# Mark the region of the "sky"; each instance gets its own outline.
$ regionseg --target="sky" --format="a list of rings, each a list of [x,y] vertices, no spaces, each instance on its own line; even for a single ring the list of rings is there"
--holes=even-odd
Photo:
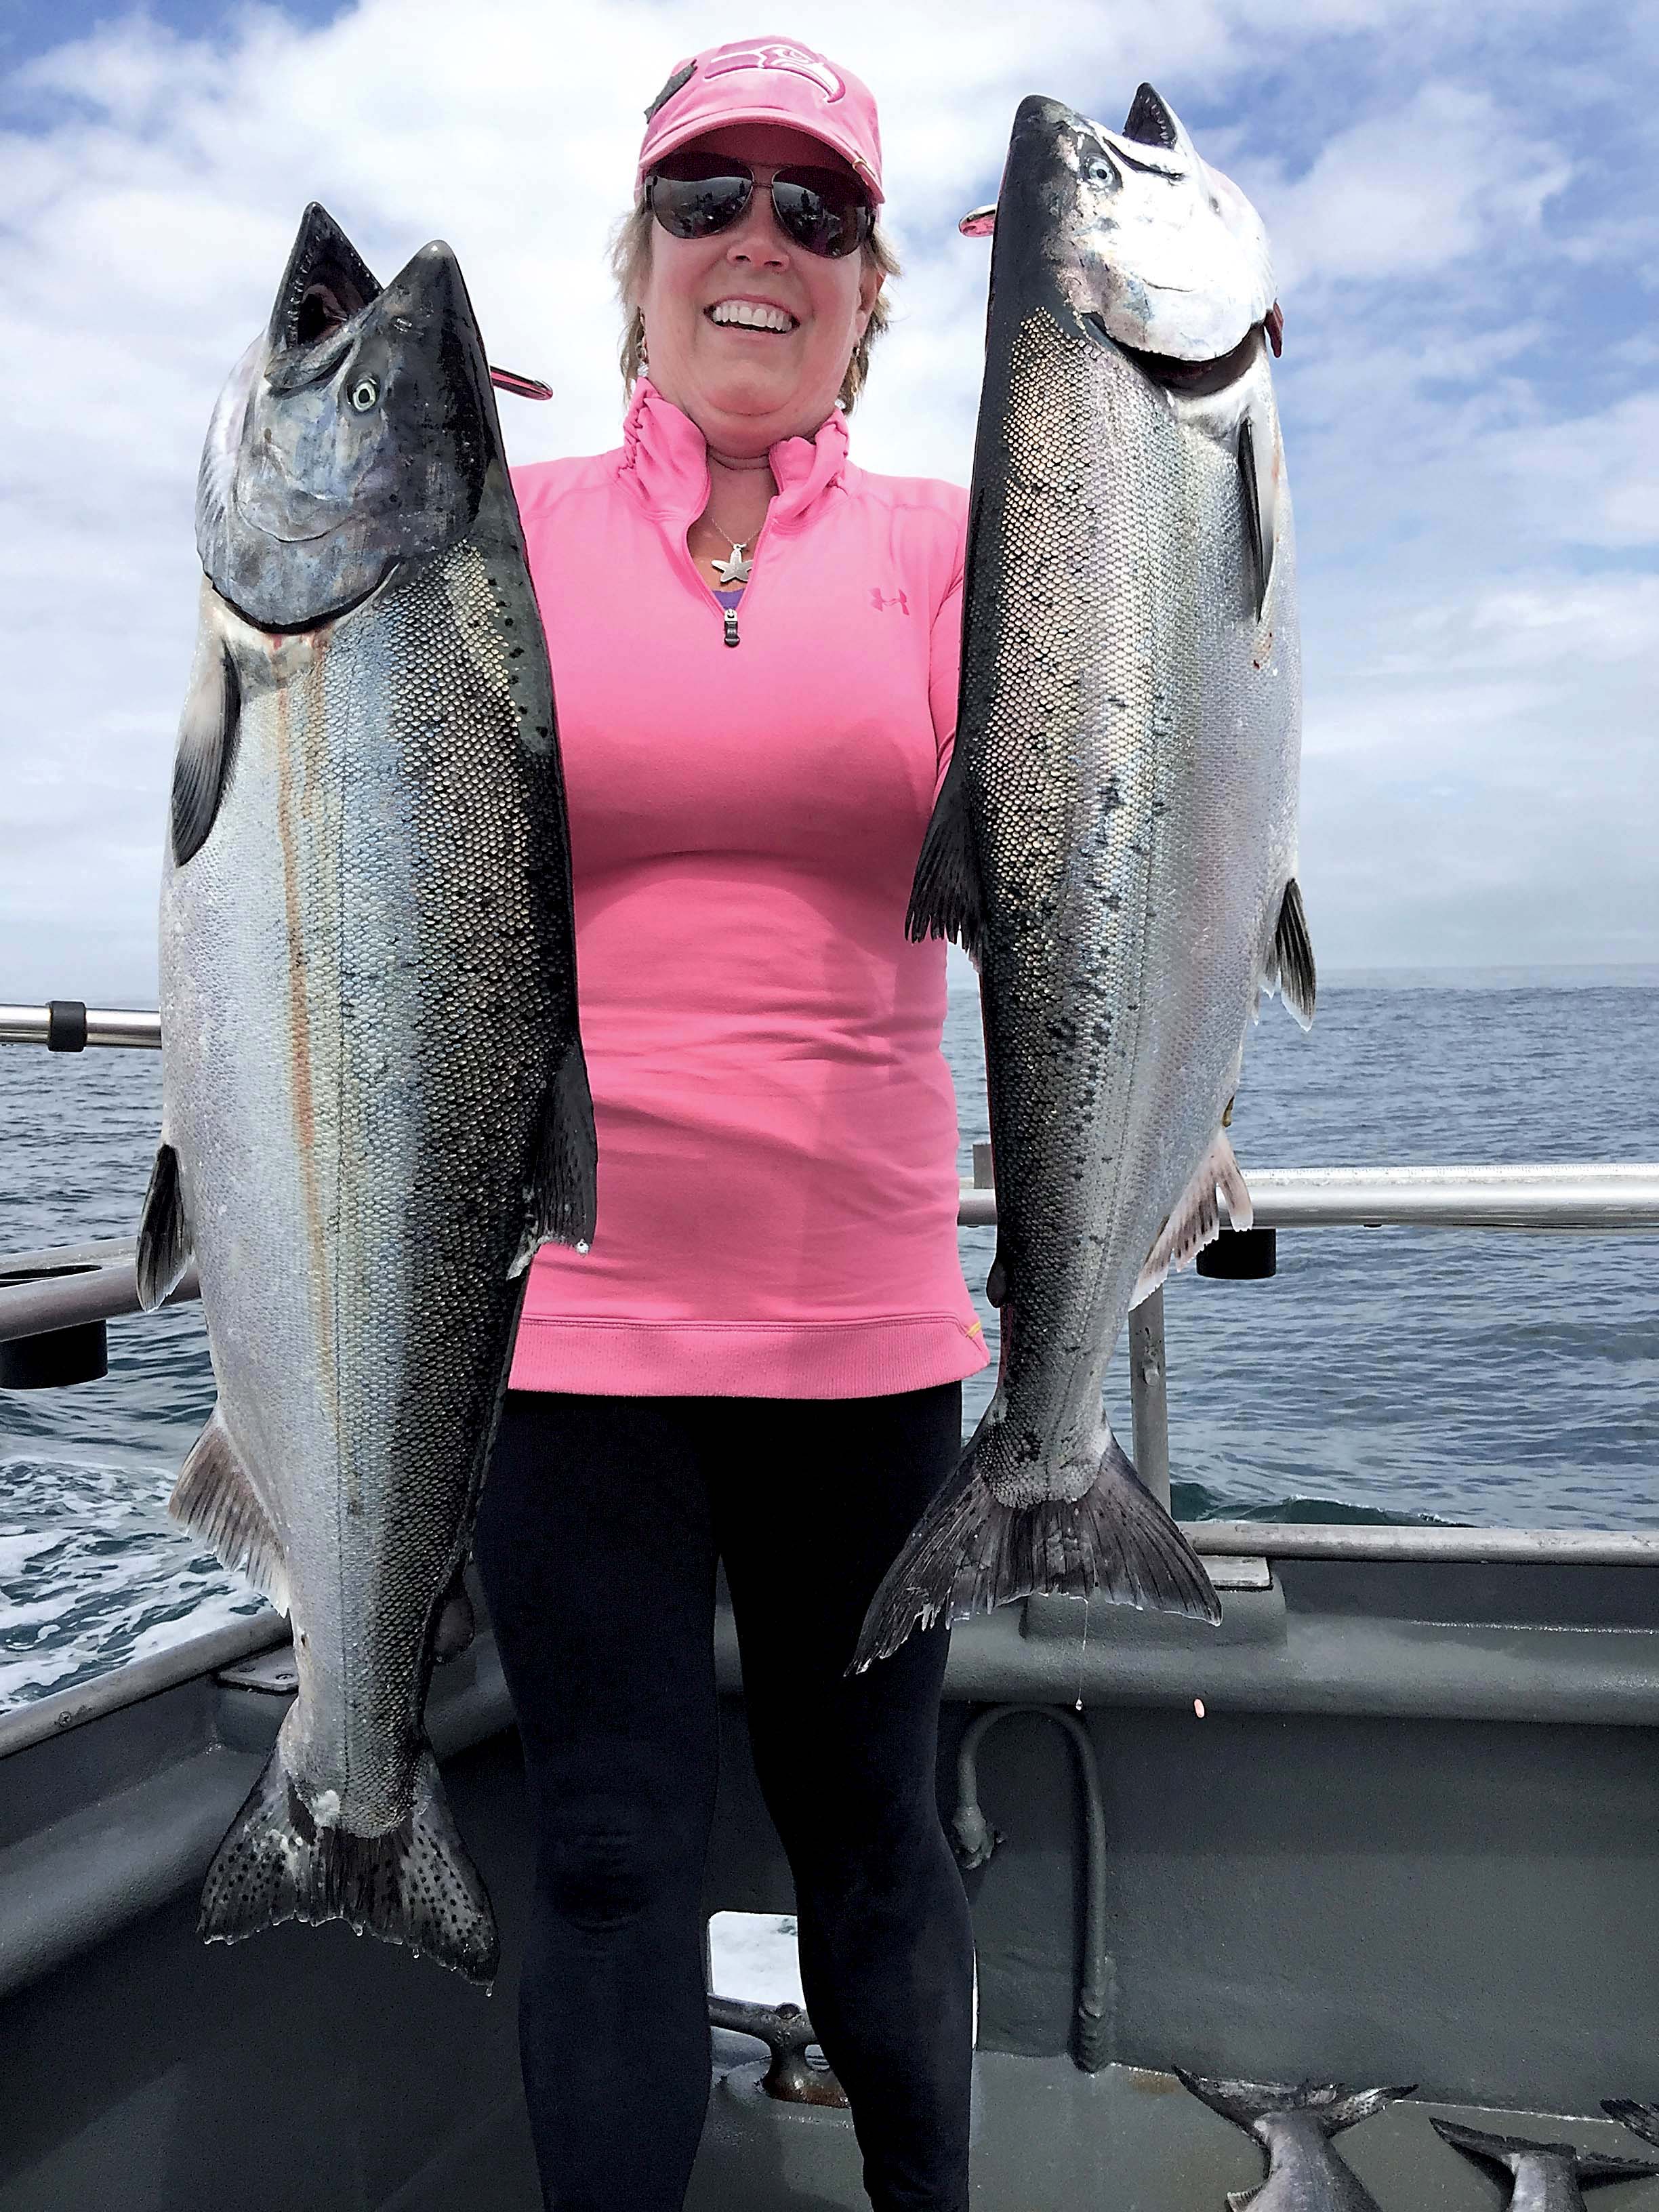
[[[1652,774],[1659,627],[1658,11],[1522,0],[1051,0],[1041,9],[847,0],[834,11],[833,53],[868,81],[881,102],[890,228],[905,267],[853,434],[865,466],[968,480],[981,356],[987,247],[957,235],[957,216],[994,194],[1018,100],[1046,92],[1115,126],[1146,77],[1260,207],[1272,238],[1286,337],[1276,376],[1297,523],[1305,680],[1301,879],[1322,969],[1659,960],[1659,783]],[[822,15],[734,15],[727,0],[382,0],[258,7],[167,0],[135,14],[84,0],[9,0],[0,21],[0,1000],[154,1004],[155,902],[171,755],[195,628],[194,474],[215,393],[268,310],[303,204],[322,199],[384,278],[434,235],[457,249],[494,359],[553,383],[553,404],[501,403],[512,458],[521,462],[613,445],[622,403],[605,241],[627,202],[642,110],[674,64],[700,46],[750,33],[823,40]]]

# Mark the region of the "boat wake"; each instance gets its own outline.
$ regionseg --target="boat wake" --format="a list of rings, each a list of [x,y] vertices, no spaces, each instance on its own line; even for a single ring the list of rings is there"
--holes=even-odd
[[[29,1456],[0,1458],[0,1711],[32,1701],[237,1619],[265,1611],[264,1601],[166,1517],[173,1472],[168,1464],[136,1468],[131,1462],[82,1464]]]

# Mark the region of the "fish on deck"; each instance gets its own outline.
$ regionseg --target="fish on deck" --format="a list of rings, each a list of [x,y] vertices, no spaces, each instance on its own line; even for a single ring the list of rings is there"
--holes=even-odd
[[[549,667],[481,342],[461,274],[447,246],[428,245],[383,290],[327,214],[313,205],[303,221],[265,332],[244,356],[214,412],[199,480],[200,636],[176,757],[161,904],[162,1134],[138,1239],[140,1302],[157,1305],[196,1258],[218,1393],[215,1413],[178,1476],[171,1512],[290,1616],[300,1687],[272,1756],[213,1860],[200,1907],[203,1935],[233,1941],[278,1921],[343,1919],[488,1981],[499,1947],[488,1897],[453,1825],[422,1717],[434,1657],[467,1631],[456,1589],[497,1416],[529,1258],[547,1237],[584,1246],[594,1231],[596,1146],[577,1019],[568,842]]]
[[[1441,2138],[1478,2165],[1511,2178],[1512,2185],[1508,2202],[1513,2212],[1585,2212],[1583,2189],[1593,2185],[1650,2177],[1659,2172],[1656,2164],[1578,2148],[1573,2145],[1490,2134],[1431,2115],[1431,2124]]]
[[[1102,1413],[1105,1371],[1132,1306],[1220,1231],[1219,1191],[1237,1227],[1249,1224],[1249,1199],[1224,1132],[1261,994],[1278,989],[1304,1027],[1314,1012],[1315,968],[1296,878],[1300,731],[1299,652],[1291,514],[1268,356],[1280,330],[1264,232],[1238,190],[1202,161],[1166,103],[1143,85],[1119,133],[1051,100],[1029,98],[1018,110],[994,221],[988,351],[970,495],[960,712],[953,755],[919,862],[909,933],[957,938],[980,965],[999,1233],[987,1295],[1001,1310],[998,1388],[959,1465],[912,1534],[869,1609],[854,1664],[865,1667],[943,1613],[957,1620],[1035,1591],[1075,1595],[1218,1620],[1220,1606],[1196,1554],[1140,1481]]]
[[[1264,2182],[1255,2190],[1227,2192],[1229,2212],[1379,2212],[1375,2201],[1333,2147],[1333,2137],[1414,2091],[1414,2085],[1352,2092],[1339,2085],[1255,2083],[1198,2076],[1176,2067],[1174,2070],[1184,2087],[1220,2116],[1250,2135],[1267,2152],[1268,2167]]]

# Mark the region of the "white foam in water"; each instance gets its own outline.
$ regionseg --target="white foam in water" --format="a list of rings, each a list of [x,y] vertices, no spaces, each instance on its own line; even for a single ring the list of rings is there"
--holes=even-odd
[[[190,1636],[265,1610],[265,1602],[165,1517],[171,1473],[143,1473],[121,1464],[79,1466],[18,1457],[0,1461],[0,1709],[67,1688],[112,1667],[165,1650]]]

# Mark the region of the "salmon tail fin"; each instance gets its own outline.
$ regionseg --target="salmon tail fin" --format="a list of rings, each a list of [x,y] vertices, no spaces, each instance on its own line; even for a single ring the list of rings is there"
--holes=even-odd
[[[1476,2162],[1515,2176],[1522,2160],[1530,2158],[1563,2161],[1569,2166],[1581,2185],[1650,2177],[1659,2172],[1659,2166],[1650,2161],[1626,2159],[1598,2152],[1581,2149],[1571,2143],[1523,2138],[1480,2131],[1462,2124],[1431,2116],[1431,2124],[1443,2140]]]
[[[495,1978],[500,1942],[488,1896],[453,1824],[434,1754],[423,1747],[417,1764],[413,1808],[404,1823],[380,1835],[365,1835],[317,1820],[291,1781],[280,1742],[223,1839],[209,1869],[202,1896],[198,1931],[208,1941],[237,1942],[288,1919],[315,1925],[334,1919],[430,1955],[474,1981],[487,1984]]]
[[[1659,2106],[1622,2099],[1601,2100],[1601,2109],[1612,2118],[1650,2143],[1659,2145]]]
[[[984,901],[967,799],[966,753],[960,745],[953,752],[935,805],[919,859],[906,920],[907,935],[917,944],[931,937],[957,940],[977,966],[982,959],[985,933]]]
[[[1220,1604],[1198,1558],[1176,1524],[1141,1483],[1116,1440],[1110,1436],[1093,1480],[1074,1498],[1041,1495],[1050,1473],[1042,1462],[1020,1450],[1007,1424],[988,1413],[949,1483],[924,1513],[871,1602],[853,1661],[854,1673],[896,1650],[916,1626],[927,1627],[943,1613],[953,1623],[1033,1594],[1067,1595],[1219,1622]],[[1009,1504],[1003,1497],[1024,1491],[1030,1502]]]
[[[1399,2100],[1414,2094],[1415,2084],[1350,2091],[1340,2084],[1258,2082],[1196,2075],[1177,2066],[1173,2070],[1183,2087],[1211,2109],[1247,2133],[1254,2133],[1257,2122],[1271,2115],[1293,2112],[1310,2113],[1325,2137],[1334,2137]]]
[[[511,1278],[523,1273],[543,1242],[557,1241],[586,1253],[592,1240],[596,1220],[597,1146],[593,1110],[583,1053],[579,1042],[572,1036],[548,1091],[526,1194],[527,1210],[524,1234],[508,1273]]]

